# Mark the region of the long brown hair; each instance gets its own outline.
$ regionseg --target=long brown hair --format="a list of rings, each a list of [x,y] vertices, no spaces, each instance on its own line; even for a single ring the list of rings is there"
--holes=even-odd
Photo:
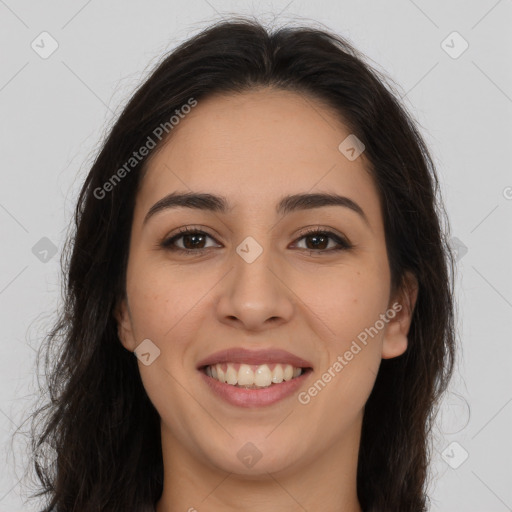
[[[237,18],[212,25],[165,56],[143,84],[138,88],[111,129],[88,174],[79,195],[73,231],[68,240],[62,263],[65,270],[64,308],[40,350],[46,353],[46,373],[50,400],[33,414],[42,428],[33,427],[32,447],[35,469],[43,487],[36,496],[46,495],[48,505],[43,512],[137,511],[156,504],[162,492],[163,476],[159,415],[148,398],[140,378],[136,358],[119,343],[113,311],[125,291],[125,275],[134,202],[140,180],[149,160],[145,157],[103,194],[98,192],[146,141],[151,134],[192,98],[198,101],[217,92],[243,92],[262,85],[296,92],[325,101],[366,147],[365,154],[382,201],[386,240],[393,290],[402,285],[406,270],[414,273],[420,285],[406,352],[400,357],[382,361],[375,385],[365,407],[357,473],[358,499],[366,512],[426,511],[430,434],[440,396],[446,388],[453,369],[455,349],[453,282],[454,259],[446,239],[448,226],[433,162],[416,125],[384,76],[344,39],[326,30],[307,27],[285,27],[270,33],[256,21]]]

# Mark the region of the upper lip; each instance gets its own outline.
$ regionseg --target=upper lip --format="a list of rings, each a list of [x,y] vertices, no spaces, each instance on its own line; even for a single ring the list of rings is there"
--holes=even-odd
[[[211,354],[196,365],[198,369],[220,363],[243,363],[257,365],[268,363],[280,363],[289,364],[297,368],[312,368],[312,363],[297,356],[287,351],[280,349],[268,349],[250,350],[243,348],[231,348]]]

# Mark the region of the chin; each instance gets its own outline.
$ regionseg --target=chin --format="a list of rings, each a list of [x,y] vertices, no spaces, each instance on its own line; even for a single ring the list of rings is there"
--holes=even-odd
[[[277,436],[273,439],[265,439],[260,432],[258,438],[247,435],[236,436],[234,440],[230,438],[225,447],[219,447],[219,450],[209,454],[211,462],[214,466],[227,472],[239,475],[245,479],[259,479],[263,476],[268,477],[268,473],[274,473],[285,471],[292,466],[296,465],[298,456],[297,447],[298,442],[294,442],[288,437],[289,446],[285,446],[283,436]],[[207,450],[211,452],[212,447],[210,443]]]

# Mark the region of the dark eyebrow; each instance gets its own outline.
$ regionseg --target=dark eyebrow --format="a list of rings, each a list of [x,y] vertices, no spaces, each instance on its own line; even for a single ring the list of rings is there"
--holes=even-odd
[[[208,211],[225,214],[232,210],[228,200],[223,196],[206,193],[177,192],[173,192],[162,198],[150,208],[145,217],[144,224],[156,213],[166,209],[182,207]],[[276,209],[277,214],[285,215],[292,212],[329,206],[339,206],[348,208],[357,213],[370,228],[369,222],[362,208],[355,202],[347,197],[331,193],[304,193],[285,196],[278,202]]]

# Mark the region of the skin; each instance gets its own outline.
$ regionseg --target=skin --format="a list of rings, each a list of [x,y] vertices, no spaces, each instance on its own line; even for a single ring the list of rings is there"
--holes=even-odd
[[[351,162],[337,148],[350,133],[335,113],[317,100],[290,92],[260,89],[244,93],[217,96],[202,100],[173,131],[167,144],[152,157],[136,200],[127,273],[126,296],[116,311],[120,341],[131,352],[147,337],[162,351],[148,367],[137,360],[144,387],[160,415],[164,469],[164,489],[156,512],[195,511],[286,511],[361,512],[356,492],[356,468],[364,406],[371,391],[382,359],[399,356],[407,349],[407,335],[417,294],[417,284],[412,276],[395,296],[391,296],[389,264],[386,251],[383,220],[378,195],[363,155]],[[397,301],[403,308],[307,405],[300,404],[296,393],[273,405],[248,409],[230,405],[209,390],[195,367],[208,354],[232,347],[285,349],[311,362],[314,370],[299,391],[306,391],[346,351],[361,332],[372,325]],[[150,207],[172,191],[213,193],[225,196],[234,207],[225,214],[185,208],[163,210],[143,222]],[[274,207],[284,194],[334,192],[351,198],[363,208],[369,224],[349,208],[331,206],[277,215]],[[180,254],[158,246],[184,226],[194,226],[209,233],[198,246],[209,248],[200,255]],[[338,244],[332,238],[318,242],[302,235],[303,227],[328,228],[353,243],[353,249],[327,252]],[[262,255],[249,264],[234,251],[247,236],[253,237],[263,249]],[[253,443],[263,456],[252,468],[243,466],[236,454],[247,442]],[[182,238],[174,243],[180,247],[195,247]]]

